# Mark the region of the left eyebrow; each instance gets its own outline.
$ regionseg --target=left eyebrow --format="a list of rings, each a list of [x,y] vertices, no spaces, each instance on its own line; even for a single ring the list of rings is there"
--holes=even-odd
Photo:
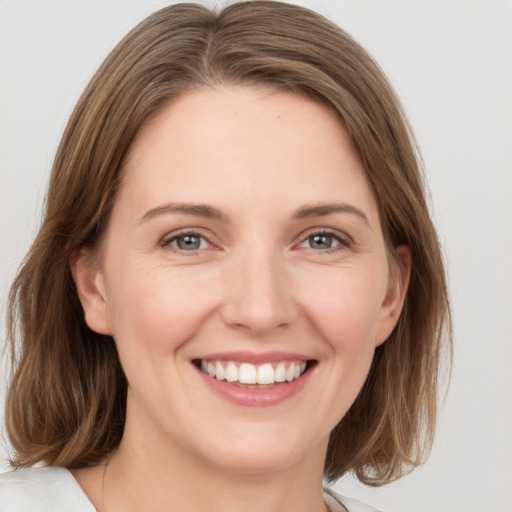
[[[347,213],[355,215],[361,219],[370,227],[370,224],[368,218],[364,212],[355,206],[345,203],[328,203],[326,204],[321,204],[303,207],[298,210],[292,217],[296,219],[302,219],[320,216],[325,216],[336,213]]]
[[[204,218],[220,220],[226,220],[225,215],[218,209],[208,205],[204,204],[178,203],[169,203],[167,204],[161,205],[146,212],[139,221],[139,224],[152,219],[161,215],[175,213],[195,216]]]

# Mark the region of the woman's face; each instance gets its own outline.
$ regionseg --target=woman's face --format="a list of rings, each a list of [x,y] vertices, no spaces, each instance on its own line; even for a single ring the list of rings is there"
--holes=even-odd
[[[390,273],[377,207],[360,162],[344,128],[329,110],[301,97],[264,88],[227,88],[199,90],[182,96],[142,129],[126,161],[124,179],[111,218],[99,265],[91,267],[80,257],[74,271],[88,323],[96,331],[113,334],[129,384],[126,428],[123,443],[139,444],[153,457],[173,453],[232,471],[275,471],[313,460],[323,465],[329,434],[353,403],[366,378],[376,346],[386,339],[396,323],[401,308],[407,279]],[[407,264],[407,250],[400,251]]]

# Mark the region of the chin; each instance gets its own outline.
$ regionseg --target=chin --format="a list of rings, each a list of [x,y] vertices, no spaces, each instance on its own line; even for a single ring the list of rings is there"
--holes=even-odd
[[[214,455],[207,456],[213,464],[231,473],[250,474],[258,474],[279,472],[301,464],[313,458],[320,460],[323,468],[328,439],[324,441],[313,443],[309,440],[300,438],[292,433],[288,432],[280,435],[273,435],[269,432],[264,433],[260,431],[250,435],[236,436],[225,435],[220,442],[215,443]]]
[[[279,472],[295,466],[300,463],[301,457],[295,453],[277,453],[271,449],[263,451],[253,452],[251,451],[232,453],[217,457],[214,462],[216,466],[221,468],[230,473],[245,474],[262,474]]]

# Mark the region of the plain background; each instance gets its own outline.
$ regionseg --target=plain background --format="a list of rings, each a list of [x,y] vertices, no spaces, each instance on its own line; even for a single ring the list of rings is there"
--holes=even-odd
[[[431,191],[433,214],[445,247],[454,317],[455,337],[455,360],[452,382],[439,423],[438,437],[428,464],[396,484],[372,490],[347,477],[337,483],[335,489],[391,512],[511,512],[512,504],[512,163],[512,2],[508,0],[307,0],[296,2],[311,7],[332,19],[354,36],[375,56],[395,85],[412,122],[424,154]],[[9,284],[37,229],[51,162],[66,121],[83,87],[110,49],[138,20],[167,3],[153,0],[32,0],[0,0],[0,294],[2,344],[4,337],[5,300]],[[5,459],[8,447],[6,440],[0,443],[0,458]],[[5,371],[1,372],[0,403],[5,391]],[[0,469],[8,469],[4,459]]]

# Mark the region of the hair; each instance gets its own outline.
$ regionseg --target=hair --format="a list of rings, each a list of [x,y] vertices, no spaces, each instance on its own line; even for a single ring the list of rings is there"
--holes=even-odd
[[[431,448],[435,426],[442,355],[451,342],[451,325],[446,281],[440,245],[429,214],[418,148],[402,109],[386,77],[368,53],[339,27],[309,9],[273,1],[236,2],[217,12],[195,4],[178,4],[161,9],[136,26],[111,52],[83,92],[65,130],[54,161],[41,228],[11,288],[7,332],[11,345],[12,373],[6,406],[7,430],[14,450],[11,464],[19,468],[40,462],[72,468],[97,465],[117,448],[122,437],[126,410],[127,384],[112,337],[93,332],[86,324],[70,269],[70,259],[80,248],[99,249],[122,178],[124,160],[140,128],[174,99],[193,89],[235,85],[265,85],[316,101],[332,110],[347,130],[359,154],[377,202],[390,261],[398,262],[395,247],[406,244],[412,252],[412,271],[404,308],[397,324],[387,341],[377,348],[366,383],[351,408],[331,433],[324,473],[331,482],[350,470],[365,484],[378,485],[395,480],[421,463]]]

